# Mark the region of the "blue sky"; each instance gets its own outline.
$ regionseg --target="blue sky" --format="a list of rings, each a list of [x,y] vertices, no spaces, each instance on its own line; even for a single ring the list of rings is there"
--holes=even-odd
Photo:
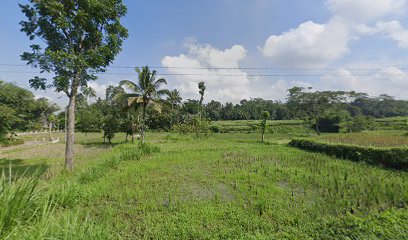
[[[202,76],[166,76],[170,88],[179,88],[185,98],[198,98],[197,82],[204,80],[208,86],[207,99],[236,102],[243,98],[258,97],[283,100],[286,94],[286,89],[296,85],[311,86],[319,90],[349,90],[364,91],[374,95],[385,93],[401,98],[406,98],[408,91],[408,25],[407,4],[405,0],[293,0],[289,1],[253,0],[148,0],[123,0],[128,7],[128,13],[123,22],[130,34],[124,45],[122,53],[118,56],[113,65],[118,66],[139,66],[143,65],[173,67],[260,67],[283,68],[287,70],[207,69],[160,69],[161,73],[181,74],[185,73],[202,74]],[[24,64],[19,57],[22,52],[28,49],[30,42],[20,30],[19,22],[23,17],[16,2],[25,3],[25,1],[3,0],[0,4],[0,44],[2,51],[0,56],[0,79],[16,83],[21,86],[28,88],[28,79],[34,76],[32,68],[6,66],[1,64]],[[116,84],[123,79],[136,79],[133,70],[112,68],[95,82],[91,83],[100,96],[108,84]],[[36,96],[46,96],[62,105],[66,99],[50,90],[36,92]],[[285,75],[263,77],[251,75]],[[224,75],[240,75],[234,77]]]

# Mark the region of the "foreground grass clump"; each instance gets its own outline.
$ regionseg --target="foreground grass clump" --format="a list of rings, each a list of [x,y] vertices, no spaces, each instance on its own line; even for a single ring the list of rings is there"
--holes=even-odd
[[[26,218],[34,213],[31,205],[34,198],[34,190],[37,185],[39,180],[38,176],[31,177],[30,179],[24,180],[14,179],[13,183],[10,178],[6,178],[4,174],[0,179],[0,206],[2,206],[0,209],[0,237],[11,230],[14,226],[18,225],[20,219]]]
[[[321,142],[317,140],[309,139],[293,139],[289,144],[289,146],[295,147],[306,150],[325,153],[330,155],[348,159],[356,161],[360,161],[372,164],[378,164],[383,166],[388,167],[399,169],[408,169],[408,148],[404,147],[382,148],[369,147],[347,144],[339,144],[333,143]]]
[[[40,178],[41,173],[37,173],[29,177],[21,178],[16,178],[11,181],[3,176],[0,180],[0,216],[0,239],[85,239],[111,239],[112,235],[110,235],[108,228],[98,226],[89,220],[88,217],[79,212],[63,211],[59,201],[48,191],[42,191],[37,188]]]

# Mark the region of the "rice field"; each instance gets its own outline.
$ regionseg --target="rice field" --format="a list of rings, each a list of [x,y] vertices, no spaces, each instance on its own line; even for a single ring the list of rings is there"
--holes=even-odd
[[[62,171],[62,157],[63,142],[1,153],[1,159],[6,159],[6,165],[32,167],[41,162],[46,165],[45,175],[41,175],[31,197],[24,194],[13,194],[32,199],[22,215],[18,211],[14,216],[19,221],[9,222],[2,234],[10,239],[121,239],[407,239],[408,232],[408,173],[340,159],[322,154],[308,152],[286,146],[287,141],[292,135],[267,134],[265,143],[260,142],[260,136],[256,133],[227,133],[213,134],[207,138],[171,133],[149,133],[147,134],[148,146],[141,149],[139,145],[123,144],[125,135],[118,135],[113,145],[102,144],[101,135],[97,133],[89,134],[86,145],[83,133],[78,133],[76,148],[78,153],[76,170],[72,173]],[[351,136],[363,141],[369,132]],[[2,186],[16,187],[18,183],[9,184],[5,178]],[[41,209],[41,214],[29,215],[35,209]],[[20,182],[25,182],[33,177],[25,176]],[[375,138],[382,133],[369,133]],[[335,136],[323,135],[329,139]]]
[[[389,131],[387,132],[381,131],[377,132],[366,132],[358,133],[336,134],[329,134],[323,135],[314,138],[317,140],[330,143],[345,144],[349,144],[362,146],[373,147],[404,147],[408,146],[408,136],[406,132],[400,131]]]

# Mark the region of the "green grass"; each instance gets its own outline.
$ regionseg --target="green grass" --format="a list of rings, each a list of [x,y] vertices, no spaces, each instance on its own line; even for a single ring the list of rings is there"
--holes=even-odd
[[[101,144],[100,134],[91,134],[86,145],[78,144],[77,169],[72,173],[61,172],[62,155],[56,156],[52,149],[60,146],[48,145],[6,153],[4,157],[22,159],[26,166],[36,165],[42,158],[51,173],[40,179],[38,198],[51,195],[56,207],[46,216],[55,224],[38,217],[19,228],[24,236],[46,236],[50,238],[67,239],[67,231],[78,233],[73,240],[85,236],[93,236],[97,239],[392,239],[405,239],[408,235],[408,172],[389,170],[288,147],[284,145],[292,136],[281,134],[267,134],[267,143],[261,143],[259,133],[245,133],[214,134],[208,138],[198,138],[170,133],[148,133],[149,148],[142,151],[136,145],[115,145],[111,147]],[[116,139],[117,143],[125,138],[122,134]],[[85,221],[85,227],[77,222]]]
[[[408,137],[405,132],[393,131],[381,131],[377,132],[368,132],[356,133],[334,134],[327,134],[316,137],[314,139],[324,142],[330,143],[345,144],[350,144],[362,146],[373,147],[401,147],[408,146]]]
[[[284,135],[287,137],[288,135],[295,136],[309,136],[314,134],[314,131],[309,127],[311,126],[307,124],[302,120],[271,120],[267,122],[267,132],[277,135],[278,134]],[[260,120],[236,120],[234,121],[215,121],[211,124],[218,127],[222,133],[260,133]]]
[[[408,130],[408,126],[407,117],[392,117],[388,118],[381,118],[375,119],[376,127],[379,130]]]

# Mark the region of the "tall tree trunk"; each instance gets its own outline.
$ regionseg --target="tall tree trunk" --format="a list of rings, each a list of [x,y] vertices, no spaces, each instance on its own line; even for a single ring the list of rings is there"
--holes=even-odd
[[[87,144],[87,136],[88,132],[85,132],[85,144]]]
[[[143,111],[142,114],[142,120],[141,135],[141,140],[142,144],[144,144],[145,132],[145,128],[146,112],[146,105],[147,104],[143,103],[142,110]]]
[[[170,125],[171,123],[170,129],[174,128],[173,127],[173,119],[174,115],[173,117],[174,113],[174,110],[173,103],[171,103],[171,121]]]
[[[125,142],[128,142],[128,137],[129,133],[127,131],[126,134]]]
[[[66,140],[65,161],[65,168],[68,170],[72,171],[74,168],[74,154],[75,132],[75,120],[76,98],[76,91],[73,91],[71,95],[69,100],[67,119]]]
[[[133,145],[134,143],[135,132],[136,128],[135,130],[135,125],[132,121],[131,126],[131,139]]]
[[[49,132],[49,140],[52,141],[53,141],[52,135],[51,130],[52,132],[52,122],[49,122],[49,130],[48,128]]]
[[[320,130],[318,124],[318,119],[316,119],[315,122],[315,126],[317,134],[320,135]]]

